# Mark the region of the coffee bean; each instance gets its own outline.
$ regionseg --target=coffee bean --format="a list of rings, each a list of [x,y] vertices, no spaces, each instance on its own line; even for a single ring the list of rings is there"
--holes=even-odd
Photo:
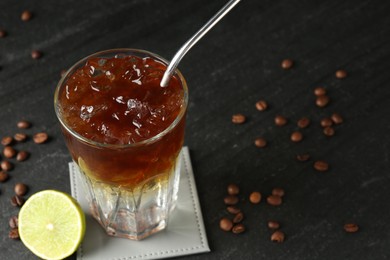
[[[318,87],[314,89],[314,95],[317,96],[322,96],[327,94],[325,93],[327,93],[325,88],[321,87]]]
[[[33,139],[36,144],[41,144],[45,143],[48,139],[48,135],[46,133],[42,132],[34,134]]]
[[[280,188],[274,188],[272,191],[272,195],[279,196],[279,197],[283,197],[285,193],[284,189]]]
[[[5,30],[1,29],[0,30],[0,38],[4,38],[7,34]]]
[[[255,139],[255,146],[261,148],[263,148],[267,146],[267,141],[263,138],[259,138],[261,137]]]
[[[304,118],[299,119],[297,123],[297,126],[300,128],[305,128],[309,126],[310,124],[310,119],[306,117],[302,117]]]
[[[234,114],[232,117],[232,122],[235,124],[242,124],[246,121],[246,117],[242,114]]]
[[[41,52],[37,50],[33,50],[31,53],[31,57],[34,59],[40,59],[42,56],[42,52]]]
[[[329,164],[327,162],[319,160],[320,161],[316,161],[314,164],[314,169],[318,171],[324,172],[328,170],[329,168]]]
[[[274,232],[271,236],[271,241],[273,242],[280,243],[284,242],[285,236],[285,235],[282,231],[278,230]]]
[[[17,127],[22,129],[26,129],[31,127],[31,123],[25,120],[22,120],[17,123]]]
[[[5,136],[7,137],[3,137],[1,141],[1,144],[5,146],[11,145],[13,141],[13,138],[9,136]]]
[[[244,214],[242,212],[238,212],[240,213],[237,213],[233,219],[233,220],[232,222],[236,224],[242,222],[243,218],[244,220]]]
[[[11,200],[11,205],[16,207],[17,206],[21,207],[24,203],[24,201],[23,197],[21,197],[17,195],[16,195],[12,197]]]
[[[4,171],[0,171],[0,182],[4,182],[8,179],[9,175],[5,172]]]
[[[0,165],[1,169],[5,171],[9,171],[13,168],[13,164],[8,161],[5,160],[1,162]]]
[[[271,229],[279,229],[280,225],[279,222],[275,221],[271,221],[273,220],[269,221],[268,222],[268,228]]]
[[[282,198],[279,196],[271,195],[267,197],[267,203],[270,205],[274,206],[278,206],[282,204]]]
[[[238,225],[234,225],[232,229],[232,233],[237,234],[239,234],[245,232],[245,226],[242,224],[236,224]]]
[[[28,187],[23,183],[18,183],[16,184],[15,185],[14,190],[15,194],[19,196],[23,196],[27,193]]]
[[[349,233],[354,233],[358,231],[359,230],[359,226],[357,224],[353,223],[348,223],[344,225],[344,230]]]
[[[14,228],[10,230],[9,233],[9,238],[11,239],[18,240],[20,238],[19,235],[18,228]]]
[[[340,114],[336,113],[334,113],[331,115],[331,119],[335,124],[339,124],[343,123],[343,119]]]
[[[258,100],[260,101],[256,102],[256,106],[255,104],[257,110],[259,111],[263,111],[267,109],[268,107],[268,106],[267,102],[263,100]]]
[[[5,157],[9,159],[14,157],[16,154],[16,150],[10,146],[5,146],[3,150],[3,153]]]
[[[235,206],[229,206],[226,208],[228,212],[235,215],[236,214],[242,211],[237,207]]]
[[[303,137],[302,133],[298,131],[294,131],[291,135],[290,139],[292,139],[290,140],[294,142],[298,142],[302,141]]]
[[[18,142],[23,142],[27,139],[27,135],[23,133],[17,133],[14,135],[14,139]]]
[[[338,70],[335,72],[335,74],[336,78],[341,79],[343,79],[347,77],[347,71],[342,69]]]
[[[325,127],[323,130],[324,135],[329,136],[329,137],[334,135],[335,133],[335,132],[334,128],[330,127]]]
[[[18,216],[12,216],[9,220],[9,226],[12,228],[17,228],[18,226]]]
[[[233,225],[232,221],[227,218],[222,218],[220,221],[220,229],[222,229],[224,231],[230,231],[232,229]]]
[[[287,120],[284,116],[278,115],[277,115],[274,120],[275,124],[278,126],[283,126],[287,124]]]
[[[310,155],[308,154],[299,154],[301,155],[297,155],[296,158],[298,161],[303,162],[308,161],[310,159]]]
[[[227,205],[233,205],[237,204],[239,200],[237,196],[231,195],[229,195],[224,198],[224,203]]]
[[[323,107],[327,106],[330,101],[329,97],[326,95],[321,95],[323,96],[318,96],[316,100],[316,105],[319,107]]]
[[[333,125],[333,121],[329,118],[323,118],[320,122],[321,126],[324,127],[328,127]]]
[[[249,197],[250,202],[254,204],[257,204],[261,202],[261,200],[262,196],[260,192],[255,191],[251,193]]]
[[[23,21],[27,21],[31,20],[32,16],[32,13],[30,11],[26,10],[27,11],[23,11],[21,15],[21,20]]]
[[[288,69],[292,68],[293,64],[294,64],[293,60],[289,59],[284,59],[283,61],[282,59],[281,66],[282,68],[287,70]]]
[[[23,161],[24,161],[29,157],[29,153],[25,151],[22,151],[18,152],[16,156],[16,160],[20,162]]]
[[[235,184],[229,184],[227,187],[227,191],[229,195],[235,195],[239,194],[239,187]]]

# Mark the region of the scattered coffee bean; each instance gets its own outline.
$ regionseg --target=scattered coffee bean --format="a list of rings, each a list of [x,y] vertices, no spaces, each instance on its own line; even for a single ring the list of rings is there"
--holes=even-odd
[[[290,140],[294,142],[298,142],[302,141],[303,137],[302,133],[298,131],[294,131],[291,135],[290,139],[292,139]]]
[[[23,21],[27,21],[31,20],[32,16],[32,13],[30,11],[26,10],[27,11],[23,11],[21,15],[21,20]]]
[[[37,50],[33,50],[31,53],[31,57],[34,59],[40,59],[42,56],[42,52],[41,52]]]
[[[305,128],[309,126],[310,124],[310,119],[306,117],[302,117],[304,118],[299,119],[297,123],[297,126],[300,128]]]
[[[323,118],[320,122],[321,126],[324,127],[329,127],[333,125],[333,121],[329,118]]]
[[[244,214],[242,212],[238,212],[240,213],[237,213],[233,219],[233,220],[232,222],[236,224],[242,222],[243,218],[244,220]]]
[[[348,223],[344,225],[344,230],[349,233],[354,233],[358,231],[359,230],[359,226],[357,224],[353,223]]]
[[[328,136],[329,137],[334,135],[335,133],[335,132],[334,128],[330,127],[325,127],[323,130],[324,135]]]
[[[237,204],[239,200],[237,196],[231,195],[229,195],[224,198],[224,203],[227,205],[233,205]]]
[[[17,127],[22,129],[26,129],[31,127],[31,123],[25,120],[22,120],[17,123]]]
[[[323,107],[327,106],[330,100],[328,96],[326,95],[321,95],[323,96],[318,96],[316,100],[316,105],[319,107]]]
[[[347,77],[347,71],[342,69],[338,70],[335,72],[335,74],[336,78],[341,79],[343,79]]]
[[[29,153],[25,151],[22,151],[18,152],[16,156],[16,160],[20,162],[23,161],[24,161],[29,157]]]
[[[343,119],[341,115],[337,113],[333,113],[331,116],[331,120],[336,124],[340,124],[343,123]]]
[[[0,30],[0,38],[4,38],[7,34],[5,30],[1,29]]]
[[[12,216],[9,220],[9,226],[12,228],[18,228],[18,216],[16,215],[17,216]]]
[[[288,69],[292,68],[293,64],[294,64],[293,60],[289,59],[284,59],[283,61],[282,59],[281,66],[282,68],[287,70]]]
[[[220,229],[222,229],[224,231],[230,231],[232,229],[233,225],[232,221],[227,218],[222,218],[220,221]]]
[[[238,224],[234,226],[233,225],[232,232],[232,233],[237,234],[239,234],[245,232],[245,226],[242,224]]]
[[[296,156],[296,159],[301,162],[304,162],[309,160],[310,159],[310,155],[308,154],[300,154]]]
[[[279,196],[279,197],[283,197],[285,193],[284,189],[280,188],[274,188],[272,191],[272,195]]]
[[[271,236],[271,241],[274,242],[280,243],[284,242],[285,236],[285,235],[282,231],[278,230],[274,232]]]
[[[267,146],[267,142],[264,138],[258,137],[260,138],[256,138],[254,144],[255,142],[255,146],[261,148],[263,148]]]
[[[34,134],[33,139],[36,144],[41,144],[45,143],[48,139],[48,135],[46,133],[42,132]]]
[[[327,94],[325,93],[327,93],[325,88],[321,87],[318,87],[314,89],[314,95],[317,96],[322,96]]]
[[[16,207],[17,206],[21,207],[24,203],[24,201],[23,197],[21,197],[17,195],[16,195],[12,197],[11,200],[11,205]]]
[[[16,184],[15,185],[14,190],[15,194],[19,196],[23,196],[27,193],[28,187],[23,183],[18,183]]]
[[[268,107],[268,106],[267,102],[263,100],[258,100],[260,101],[256,102],[256,109],[259,111],[263,111],[267,109]]]
[[[0,171],[0,182],[4,182],[8,179],[9,175],[5,172],[4,171]]]
[[[1,169],[5,171],[10,171],[13,167],[12,163],[11,163],[8,161],[5,160],[1,162],[0,165]]]
[[[268,222],[268,228],[271,229],[279,229],[280,225],[279,222],[275,221],[271,221],[273,220],[269,221]]]
[[[319,160],[320,161],[316,161],[314,164],[314,169],[318,171],[324,172],[328,170],[329,168],[329,164],[327,162]]]
[[[226,208],[229,213],[234,214],[234,215],[239,213],[240,212],[242,211],[237,207],[235,206],[229,206]]]
[[[277,115],[274,120],[275,124],[278,126],[283,126],[287,124],[287,120],[284,116],[278,115]]]
[[[267,197],[267,203],[270,205],[274,206],[278,206],[282,204],[282,198],[279,196],[271,195]]]
[[[255,191],[251,193],[249,197],[250,202],[254,204],[257,204],[261,202],[261,200],[262,196],[260,192],[256,191]]]
[[[14,139],[18,142],[23,142],[27,139],[27,135],[23,133],[17,133],[14,135]]]
[[[227,191],[229,195],[235,195],[239,194],[239,189],[238,185],[234,184],[229,184],[227,188]]]
[[[3,150],[3,153],[5,157],[9,159],[14,157],[16,154],[16,150],[10,146],[5,146]]]
[[[246,117],[242,114],[234,114],[232,117],[232,122],[235,124],[242,124],[246,121]]]
[[[11,145],[13,141],[13,138],[9,136],[5,136],[7,137],[3,137],[1,141],[1,144],[5,146]]]
[[[10,230],[9,233],[9,238],[11,239],[18,240],[20,238],[19,235],[18,228],[14,228]]]

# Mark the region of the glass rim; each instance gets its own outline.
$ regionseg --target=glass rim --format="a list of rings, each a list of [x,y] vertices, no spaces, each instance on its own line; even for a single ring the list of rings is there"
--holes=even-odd
[[[145,50],[132,48],[117,48],[115,49],[110,49],[97,52],[87,56],[81,59],[71,66],[61,78],[56,87],[54,97],[54,106],[56,115],[61,124],[64,129],[78,140],[90,145],[105,148],[119,149],[137,147],[153,143],[161,138],[170,132],[175,128],[185,115],[188,105],[188,87],[185,79],[179,70],[175,68],[175,71],[173,75],[178,76],[183,90],[183,105],[180,110],[174,121],[165,129],[161,132],[156,135],[142,141],[133,143],[125,144],[111,144],[99,142],[90,139],[83,136],[75,131],[66,124],[62,118],[59,108],[58,99],[59,95],[59,91],[66,81],[65,81],[70,74],[72,72],[81,64],[86,62],[89,59],[93,57],[97,57],[100,55],[106,55],[112,53],[118,53],[116,54],[125,53],[138,53],[142,54],[147,55],[158,60],[162,62],[168,67],[169,62],[162,57],[154,53]]]

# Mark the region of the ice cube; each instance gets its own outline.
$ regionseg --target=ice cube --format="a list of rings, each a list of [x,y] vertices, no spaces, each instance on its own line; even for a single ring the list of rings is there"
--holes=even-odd
[[[82,105],[80,109],[80,118],[84,121],[89,122],[92,117],[101,111],[107,110],[108,108],[108,106],[104,104],[102,104],[100,105],[92,106]]]
[[[106,76],[111,82],[115,80],[115,75],[111,72],[110,71],[106,71],[105,74]]]
[[[91,106],[82,105],[80,111],[80,118],[84,121],[88,122],[93,115],[94,108],[95,107]]]
[[[91,89],[98,92],[107,92],[111,90],[111,86],[110,85],[102,84],[104,85],[99,84],[95,81],[91,81],[90,84]]]

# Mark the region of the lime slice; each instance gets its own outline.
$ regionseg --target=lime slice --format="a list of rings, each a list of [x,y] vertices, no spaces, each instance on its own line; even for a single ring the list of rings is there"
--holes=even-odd
[[[76,251],[82,240],[85,232],[85,216],[80,206],[75,199],[65,193],[53,190],[44,190],[33,195],[27,200],[21,209],[19,215],[19,231],[20,237],[25,246],[31,250],[37,256],[44,259],[62,259],[68,257]]]

